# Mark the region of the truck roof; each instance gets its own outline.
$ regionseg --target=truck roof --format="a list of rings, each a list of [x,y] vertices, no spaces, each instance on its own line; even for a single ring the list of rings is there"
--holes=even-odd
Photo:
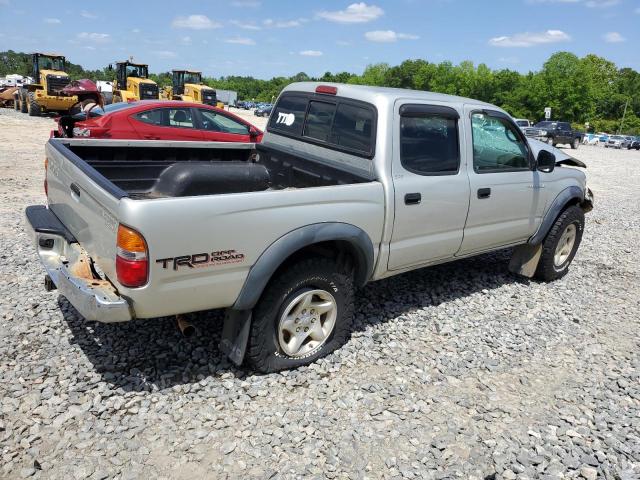
[[[460,104],[472,103],[478,105],[484,105],[500,111],[505,111],[496,106],[482,101],[463,97],[425,91],[421,91],[406,89],[336,83],[326,82],[299,82],[288,85],[282,92],[291,91],[314,92],[318,86],[329,86],[336,87],[338,91],[337,95],[355,99],[375,104],[381,99],[391,103],[398,99],[413,99],[423,101],[431,101],[455,104]]]

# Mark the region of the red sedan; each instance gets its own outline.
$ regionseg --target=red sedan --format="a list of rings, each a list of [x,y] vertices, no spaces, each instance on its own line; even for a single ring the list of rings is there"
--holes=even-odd
[[[114,139],[201,141],[232,142],[258,142],[262,140],[263,132],[239,116],[209,105],[177,101],[140,101],[129,103],[117,103],[105,106],[104,109],[97,107],[90,111],[88,119],[84,112],[58,118],[58,130],[52,132],[52,136],[59,137]]]

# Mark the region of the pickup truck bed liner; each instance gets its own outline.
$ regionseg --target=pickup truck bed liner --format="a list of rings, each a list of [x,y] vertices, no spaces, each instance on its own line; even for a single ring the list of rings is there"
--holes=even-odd
[[[230,145],[224,148],[178,147],[165,147],[161,149],[154,146],[137,145],[117,146],[72,143],[66,147],[114,185],[123,191],[132,199],[145,199],[250,192],[272,189],[303,188],[360,183],[370,180],[334,167],[317,163],[296,155],[260,145],[255,150],[242,143],[236,148]]]

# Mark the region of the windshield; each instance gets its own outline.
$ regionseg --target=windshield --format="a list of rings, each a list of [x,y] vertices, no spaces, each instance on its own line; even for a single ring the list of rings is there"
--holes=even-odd
[[[65,61],[63,57],[51,57],[39,56],[38,59],[38,66],[39,70],[47,69],[52,70],[65,71]]]
[[[611,135],[610,139],[617,140],[622,140],[623,138],[623,137],[616,135],[612,136]]]
[[[200,73],[190,72],[185,72],[184,75],[184,83],[187,84],[200,84],[201,82],[201,75]]]
[[[525,120],[517,120],[516,123],[519,126],[525,127],[529,126],[529,121]]]
[[[535,126],[535,127],[542,128],[554,128],[557,126],[557,122],[543,121],[542,122],[538,122]]]
[[[128,79],[128,77],[147,78],[148,76],[148,70],[147,66],[143,65],[126,65],[126,75]]]

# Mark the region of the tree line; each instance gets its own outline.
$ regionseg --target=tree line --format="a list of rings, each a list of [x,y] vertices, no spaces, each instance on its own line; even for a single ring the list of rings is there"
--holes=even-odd
[[[447,61],[435,63],[420,59],[405,61],[395,67],[385,63],[369,65],[361,75],[348,72],[330,73],[314,78],[302,72],[290,77],[275,77],[267,80],[244,76],[205,77],[203,81],[212,87],[237,91],[239,99],[271,102],[291,82],[314,80],[423,90],[470,97],[500,106],[515,117],[537,121],[543,117],[545,107],[551,107],[553,118],[571,122],[578,128],[585,129],[585,124],[589,122],[589,131],[621,132],[627,134],[640,135],[640,73],[630,68],[620,68],[607,59],[591,54],[581,58],[570,52],[559,52],[552,55],[544,64],[541,70],[524,74],[508,69],[492,70],[487,65],[464,61],[457,65]],[[15,73],[29,76],[31,68],[28,54],[10,51],[1,53],[0,75]],[[85,70],[79,65],[68,63],[68,72],[72,78],[91,78],[95,80],[113,80],[114,73],[106,68],[102,70]],[[149,75],[161,86],[171,85],[170,71]]]

